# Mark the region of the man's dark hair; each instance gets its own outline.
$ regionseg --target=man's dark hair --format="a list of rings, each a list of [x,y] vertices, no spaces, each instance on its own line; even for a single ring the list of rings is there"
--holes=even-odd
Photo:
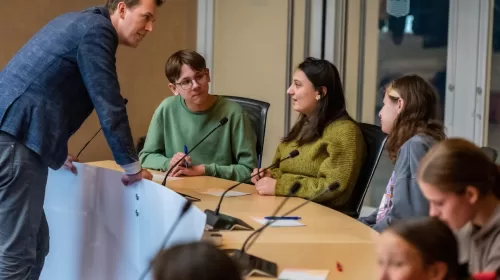
[[[182,65],[187,65],[197,72],[202,71],[206,69],[206,62],[204,58],[198,53],[194,51],[190,50],[180,50],[175,53],[169,57],[165,65],[165,74],[167,78],[171,83],[174,83],[180,78]]]
[[[140,0],[106,0],[105,8],[106,7],[112,14],[116,9],[117,7],[120,2],[124,2],[127,7],[130,8],[131,8],[136,5],[139,4]],[[156,6],[160,6],[166,1],[164,0],[155,0],[156,4]]]

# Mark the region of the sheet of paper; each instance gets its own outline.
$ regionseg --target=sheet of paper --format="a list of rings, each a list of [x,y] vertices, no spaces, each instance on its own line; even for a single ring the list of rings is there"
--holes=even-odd
[[[305,226],[304,224],[299,221],[301,220],[276,220],[275,222],[270,225],[270,227],[292,227]],[[263,225],[270,221],[264,218],[257,217],[253,217],[254,220]]]
[[[311,270],[289,269],[284,269],[280,274],[278,278],[278,280],[326,280],[329,273],[329,271],[327,270]]]
[[[204,192],[199,192],[201,193],[216,196],[220,197],[225,190],[223,189],[212,189]],[[226,193],[225,197],[233,197],[249,195],[251,194],[249,193],[237,191],[230,191]]]
[[[161,183],[161,181],[162,183],[166,173],[152,173],[153,177],[153,181]],[[167,181],[171,181],[180,180],[183,178],[179,177],[173,177],[169,176],[167,179]]]
[[[78,171],[78,176],[62,168],[56,171],[49,169],[49,173],[44,207],[49,226],[50,236],[50,249],[40,279],[45,280],[118,279],[137,280],[159,248],[164,236],[177,218],[186,200],[173,191],[149,180],[142,180],[129,186],[124,186],[121,182],[122,172],[91,166],[74,162]],[[207,216],[193,204],[177,227],[166,247],[178,242],[201,240]],[[152,279],[150,275],[145,279]]]

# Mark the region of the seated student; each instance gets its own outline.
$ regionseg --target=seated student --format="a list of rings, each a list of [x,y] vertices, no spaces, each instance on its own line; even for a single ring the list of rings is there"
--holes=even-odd
[[[211,244],[203,242],[195,242],[193,243],[175,245],[168,249],[161,251],[152,262],[153,280],[242,280],[241,271],[237,265],[228,255],[221,251]]]
[[[429,217],[420,218],[398,221],[392,224],[381,233],[377,246],[377,256],[379,271],[379,275],[378,279],[383,280],[453,280],[468,279],[468,272],[459,266],[458,259],[458,246],[457,241],[453,232],[449,227],[438,219]]]
[[[422,78],[415,75],[409,75],[392,81],[386,89],[384,99],[384,105],[379,113],[382,131],[388,134],[386,146],[390,158],[395,166],[378,209],[369,216],[358,219],[380,233],[395,220],[421,216],[428,216],[428,203],[417,185],[416,175],[420,160],[435,143],[445,138],[443,126],[438,120],[438,110],[439,106],[436,91]]]
[[[275,168],[258,176],[253,177],[252,181],[256,186],[258,193],[262,195],[287,195],[294,182],[300,182],[302,186],[296,195],[305,198],[310,198],[325,189],[333,182],[339,182],[340,186],[337,190],[326,194],[315,201],[331,208],[342,208],[348,200],[355,185],[366,155],[366,146],[360,129],[347,113],[345,100],[340,77],[337,68],[331,63],[325,60],[319,60],[312,58],[308,58],[298,66],[293,77],[293,84],[289,87],[288,92],[292,99],[293,109],[300,113],[300,117],[288,135],[282,139],[282,143],[278,147],[273,162],[274,163],[285,157],[293,150],[298,149],[299,155],[295,158],[284,161]],[[252,174],[258,173],[256,168]]]
[[[500,174],[499,167],[493,162],[475,145],[467,140],[454,138],[446,140],[432,148],[426,156],[422,159],[418,174],[419,185],[430,204],[430,215],[435,216],[447,223],[451,228],[457,230],[462,229],[471,231],[467,232],[458,231],[458,237],[467,237],[464,239],[458,238],[464,253],[468,256],[470,273],[487,272],[493,272],[500,269]]]
[[[256,165],[256,138],[247,115],[241,106],[220,96],[208,94],[210,78],[209,71],[206,67],[205,59],[199,54],[193,51],[182,50],[173,54],[166,62],[165,72],[169,82],[169,86],[175,96],[167,97],[156,110],[152,118],[143,149],[140,153],[141,165],[146,168],[165,171],[185,155],[185,148],[190,149],[219,124],[220,120],[227,116],[228,122],[213,133],[195,150],[171,172],[171,176],[194,176],[207,175],[237,181],[241,181],[250,176],[250,172]]]

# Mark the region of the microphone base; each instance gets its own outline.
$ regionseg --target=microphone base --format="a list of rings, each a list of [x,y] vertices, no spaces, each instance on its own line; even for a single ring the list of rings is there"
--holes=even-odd
[[[242,273],[244,277],[249,277],[253,276],[258,277],[267,277],[278,278],[278,267],[276,263],[269,261],[247,253],[237,249],[227,249],[223,251],[225,251],[235,262],[239,264],[240,268],[242,269]]]
[[[219,213],[218,215],[212,210],[207,209],[203,212],[207,215],[206,223],[206,227],[210,230],[255,230],[252,227],[240,219]]]

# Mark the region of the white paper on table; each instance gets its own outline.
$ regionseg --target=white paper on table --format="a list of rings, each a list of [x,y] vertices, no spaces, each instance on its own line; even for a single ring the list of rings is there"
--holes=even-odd
[[[280,274],[278,278],[278,280],[326,280],[329,273],[329,271],[327,270],[312,270],[302,269],[304,270],[296,269],[284,269]]]
[[[164,178],[166,173],[159,173],[161,174],[156,173],[152,173],[153,177],[152,180],[158,182],[163,182]],[[167,179],[167,181],[171,181],[180,180],[183,178],[177,177],[173,177],[169,176]]]
[[[273,222],[273,223],[268,226],[272,227],[293,227],[304,226],[306,225],[302,223],[298,220],[289,220],[284,219],[280,220],[277,220]],[[269,222],[269,220],[264,218],[253,217],[254,220],[263,225]]]
[[[142,180],[129,186],[124,186],[121,182],[122,172],[78,163],[74,163],[78,171],[78,176],[62,168],[56,171],[49,169],[44,208],[49,226],[50,238],[50,250],[40,277],[41,280],[106,279],[138,279],[140,275],[159,248],[164,236],[177,218],[186,199],[169,189],[149,180]],[[170,247],[173,243],[201,240],[207,216],[193,205],[184,216],[166,247]],[[151,279],[150,273],[146,279]]]
[[[211,189],[200,193],[216,196],[220,197],[225,190],[221,189]],[[234,197],[241,196],[250,195],[250,193],[235,191],[228,191],[225,195],[225,197]]]

